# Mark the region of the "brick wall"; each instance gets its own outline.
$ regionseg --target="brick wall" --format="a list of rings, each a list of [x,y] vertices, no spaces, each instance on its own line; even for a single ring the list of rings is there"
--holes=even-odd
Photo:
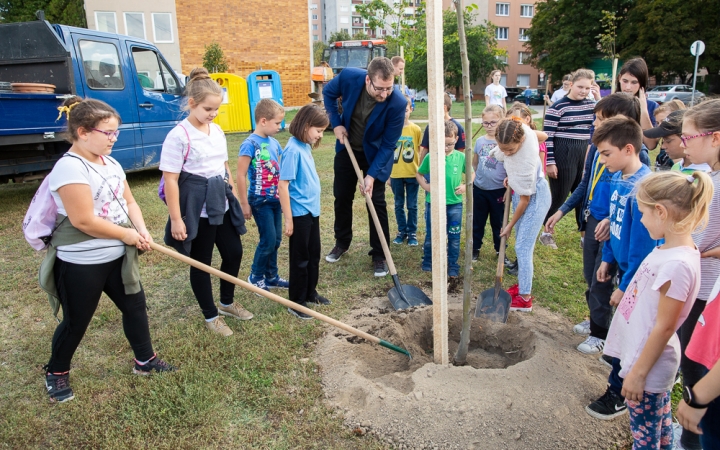
[[[277,0],[270,2],[263,0],[219,0],[208,2],[193,0],[176,0],[177,18],[183,73],[189,74],[193,68],[201,66],[204,53],[204,46],[215,40],[220,43],[229,65],[229,72],[245,77],[255,70],[275,70],[280,74],[283,87],[283,98],[286,106],[299,106],[309,103],[311,61],[307,0]]]

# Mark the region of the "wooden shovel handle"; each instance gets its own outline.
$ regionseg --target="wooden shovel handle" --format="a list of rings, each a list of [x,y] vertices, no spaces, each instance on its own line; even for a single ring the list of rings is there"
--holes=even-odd
[[[496,272],[496,279],[502,279],[504,272],[505,246],[507,237],[503,236],[501,239]],[[509,217],[511,198],[511,191],[510,187],[507,187],[504,197],[504,212],[502,230],[504,230],[508,223]]]
[[[388,266],[391,275],[393,276],[397,274],[392,257],[387,244],[384,233],[375,209],[372,199],[371,194],[363,192],[367,205],[372,217]],[[353,152],[347,137],[344,137],[344,144],[349,155],[356,173],[358,180],[364,191],[364,178]]]

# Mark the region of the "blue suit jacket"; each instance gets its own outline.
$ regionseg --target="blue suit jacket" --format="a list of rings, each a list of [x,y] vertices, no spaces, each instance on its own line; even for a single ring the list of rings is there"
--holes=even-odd
[[[386,182],[390,175],[394,161],[393,157],[396,145],[402,133],[405,117],[407,101],[396,84],[393,93],[383,102],[377,102],[367,122],[363,139],[363,147],[367,160],[370,166],[366,174],[381,182]],[[327,110],[332,128],[342,125],[349,131],[352,114],[359,97],[365,87],[366,70],[354,68],[346,68],[323,88],[324,103]],[[337,103],[337,98],[342,98],[343,115],[339,114]],[[338,141],[336,145],[336,152],[345,150],[344,144]]]

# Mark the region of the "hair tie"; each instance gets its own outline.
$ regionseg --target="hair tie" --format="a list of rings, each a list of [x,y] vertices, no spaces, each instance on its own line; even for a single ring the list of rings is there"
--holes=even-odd
[[[72,109],[73,108],[78,104],[81,102],[77,102],[67,106],[62,106],[57,108],[59,112],[59,114],[57,118],[56,117],[56,121],[60,120],[62,116],[62,113],[65,111],[67,120],[69,121],[70,117],[70,113]]]
[[[522,123],[523,122],[522,118],[518,117],[519,116],[512,115],[510,118],[511,120]]]
[[[688,175],[686,178],[686,179],[689,183],[693,183],[695,181],[695,177],[692,175]]]

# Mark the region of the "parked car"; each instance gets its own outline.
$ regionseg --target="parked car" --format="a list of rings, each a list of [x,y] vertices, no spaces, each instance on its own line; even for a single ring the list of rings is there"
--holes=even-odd
[[[687,105],[690,105],[692,99],[693,91],[692,87],[688,85],[659,85],[649,90],[647,94],[648,99],[652,100],[658,103],[662,103],[676,99],[680,100]],[[695,90],[695,103],[701,102],[705,96],[702,92]]]
[[[506,101],[507,102],[512,102],[514,98],[518,95],[522,94],[522,93],[524,89],[516,87],[506,87],[505,89],[507,94]]]
[[[415,100],[417,102],[427,102],[428,100],[428,94],[426,90],[421,90],[416,93]]]
[[[527,89],[517,95],[513,99],[513,101],[524,103],[526,102],[526,96],[525,94],[528,90],[530,94],[530,104],[533,105],[539,104],[543,104],[543,98],[545,93],[545,89]]]

